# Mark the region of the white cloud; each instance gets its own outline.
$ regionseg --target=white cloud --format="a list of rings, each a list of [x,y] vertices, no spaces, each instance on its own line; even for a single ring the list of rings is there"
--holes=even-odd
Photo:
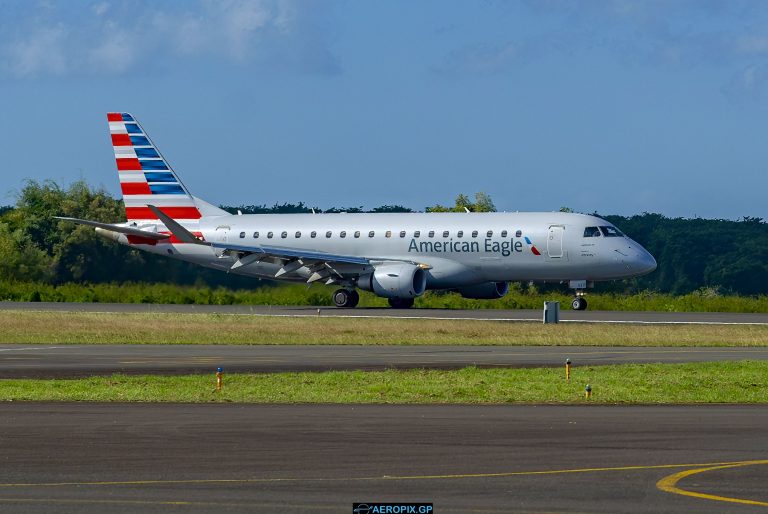
[[[62,25],[43,27],[29,34],[27,38],[13,42],[6,46],[5,51],[6,59],[5,66],[15,77],[26,77],[40,74],[61,75],[69,71],[70,67],[68,57],[63,49],[66,45],[67,31]]]
[[[746,100],[752,100],[761,98],[765,89],[768,84],[768,64],[762,63],[760,64],[750,65],[740,70],[732,76],[729,82],[722,87],[722,91],[728,98],[737,103]]]
[[[106,30],[102,35],[102,37],[88,53],[91,66],[95,69],[106,74],[118,74],[126,72],[135,64],[138,47],[136,41],[127,33],[112,25],[111,30]]]
[[[194,58],[216,58],[240,66],[278,67],[311,73],[329,74],[338,72],[338,63],[328,47],[325,33],[321,30],[303,30],[305,22],[328,7],[323,3],[295,3],[290,0],[200,0],[196,3],[163,4],[139,0],[129,1],[105,0],[91,5],[89,9],[58,9],[53,5],[47,9],[36,9],[33,3],[18,8],[17,24],[0,27],[0,73],[18,78],[74,73],[92,75],[106,74],[119,75],[135,69],[142,57],[151,56],[152,65],[176,65],[182,56],[184,65],[194,65]]]

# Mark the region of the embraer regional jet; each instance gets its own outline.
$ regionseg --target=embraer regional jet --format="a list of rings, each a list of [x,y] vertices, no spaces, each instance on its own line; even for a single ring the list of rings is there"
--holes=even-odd
[[[337,307],[354,307],[358,302],[358,288],[387,298],[393,308],[408,308],[428,289],[453,290],[469,299],[496,299],[506,295],[509,281],[565,283],[576,292],[571,306],[578,311],[586,308],[585,290],[596,282],[634,277],[652,272],[657,266],[653,256],[610,223],[595,216],[558,212],[526,213],[436,213],[232,215],[192,195],[132,115],[125,113],[108,113],[108,120],[125,207],[127,223],[113,224],[69,218],[63,219],[95,227],[98,234],[128,246],[224,271],[268,279],[339,285],[332,298]]]

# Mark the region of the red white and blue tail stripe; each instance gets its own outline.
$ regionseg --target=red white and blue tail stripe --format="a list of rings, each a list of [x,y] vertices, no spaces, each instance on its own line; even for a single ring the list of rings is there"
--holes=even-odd
[[[107,113],[108,120],[125,207],[127,221],[158,222],[158,217],[146,205],[154,205],[170,217],[181,222],[196,222],[201,218],[201,214],[192,196],[140,126],[133,116],[127,113]]]

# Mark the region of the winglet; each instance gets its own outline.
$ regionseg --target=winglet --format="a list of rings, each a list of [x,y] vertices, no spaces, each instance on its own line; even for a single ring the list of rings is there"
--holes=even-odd
[[[154,205],[146,205],[165,225],[174,236],[180,241],[184,243],[188,243],[201,244],[205,245],[210,244],[201,240],[177,222],[167,215]]]

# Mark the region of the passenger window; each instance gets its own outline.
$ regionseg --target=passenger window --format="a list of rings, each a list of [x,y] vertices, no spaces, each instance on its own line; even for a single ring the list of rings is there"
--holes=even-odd
[[[598,228],[599,227],[587,227],[584,229],[584,233],[583,237],[587,238],[588,237],[598,237],[600,236],[600,232]]]
[[[245,238],[246,233],[244,232],[240,232],[239,237],[241,238]]]
[[[404,238],[406,236],[406,232],[405,231],[401,231],[399,235],[400,235],[401,238]]]
[[[281,234],[281,238],[287,238],[287,231],[283,231]]]
[[[431,238],[433,238],[435,234],[435,232],[433,231],[429,231],[428,236]]]
[[[317,233],[316,231],[312,231],[310,235],[311,238],[316,238]]]
[[[386,230],[385,237],[390,238],[391,238],[392,232],[388,230],[387,232]]]
[[[340,233],[340,237],[343,238],[347,237],[346,236],[346,231],[341,231]]]
[[[297,239],[301,237],[301,232],[299,231],[298,230],[295,234],[295,238],[297,238]]]
[[[271,232],[268,232],[267,237],[271,239],[272,237],[273,239],[273,232],[269,231]]]
[[[357,238],[361,237],[360,236],[360,231],[355,231],[354,233],[354,237]]]
[[[501,233],[501,237],[504,238],[506,238],[508,234],[507,230],[503,230]]]
[[[519,238],[522,237],[522,232],[521,230],[517,230],[515,234],[515,237]]]
[[[490,230],[488,231],[487,232],[487,237],[490,238],[493,236],[493,232],[494,231]]]
[[[420,230],[419,232],[418,230],[414,232],[414,238],[419,238],[420,236]]]
[[[472,237],[474,238],[478,237],[478,232],[479,231],[475,230],[473,231],[472,232]]]
[[[443,231],[442,236],[444,238],[448,238],[449,236],[449,231],[445,230],[447,231]]]
[[[373,231],[369,231],[368,236],[369,238],[373,238],[375,236],[375,232]]]
[[[259,238],[259,232],[257,231],[253,233],[253,238]]]
[[[457,237],[460,238],[464,237],[463,236],[463,231],[458,231],[457,233]]]
[[[327,231],[326,234],[326,238],[331,238],[332,236],[332,231]]]

